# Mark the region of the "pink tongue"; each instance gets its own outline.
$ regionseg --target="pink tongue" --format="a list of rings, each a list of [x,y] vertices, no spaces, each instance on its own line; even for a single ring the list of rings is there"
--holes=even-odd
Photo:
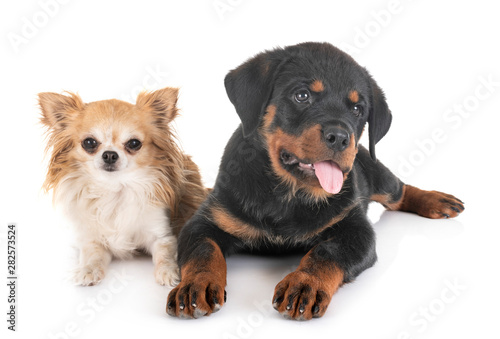
[[[324,190],[332,194],[337,194],[341,190],[343,182],[343,174],[338,165],[330,161],[323,161],[321,162],[314,163],[315,174]]]

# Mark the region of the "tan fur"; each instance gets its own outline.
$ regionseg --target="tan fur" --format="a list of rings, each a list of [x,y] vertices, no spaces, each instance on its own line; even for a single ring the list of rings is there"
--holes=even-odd
[[[389,194],[373,194],[370,198],[370,200],[375,201],[381,204],[387,209],[392,211],[399,210],[401,206],[402,202],[402,198],[398,201],[393,201],[392,196]],[[405,185],[404,187],[403,185],[403,192],[402,196],[404,196]]]
[[[426,191],[410,185],[403,185],[403,193],[399,202],[395,203],[392,209],[408,212],[416,213],[421,216],[434,219],[451,218],[458,216],[464,209],[462,202],[452,195],[437,191]]]
[[[274,235],[266,230],[260,229],[239,219],[233,215],[223,207],[218,205],[213,206],[210,210],[213,220],[220,229],[240,239],[244,239],[248,245],[252,246],[260,241],[266,241],[277,244],[294,243],[304,242],[316,236],[317,236],[328,228],[332,227],[337,223],[344,219],[353,209],[359,205],[359,201],[355,201],[322,226],[316,230],[305,234],[299,237],[291,237],[287,238]]]
[[[207,316],[218,311],[225,304],[225,287],[227,283],[227,267],[225,258],[219,246],[211,239],[207,238],[201,241],[206,242],[210,248],[210,250],[203,259],[201,266],[199,260],[191,260],[184,264],[181,271],[182,281],[170,292],[170,296],[175,295],[187,288],[190,292],[191,298],[181,305],[180,300],[175,300],[175,307],[171,307],[168,302],[166,310],[168,314],[189,318],[198,318],[202,316]]]
[[[355,90],[351,90],[353,91],[350,91],[348,96],[349,100],[353,103],[358,103],[359,99],[359,93]]]
[[[331,195],[323,189],[315,179],[307,181],[300,181],[281,166],[280,153],[284,148],[299,158],[314,161],[329,159],[334,159],[340,167],[344,173],[344,180],[346,180],[348,174],[352,168],[355,157],[358,151],[358,147],[355,141],[354,133],[351,136],[350,143],[346,150],[338,154],[334,154],[326,145],[322,140],[321,133],[321,125],[315,125],[304,130],[301,135],[297,136],[288,134],[281,129],[272,127],[272,123],[276,115],[277,108],[274,104],[267,106],[266,113],[263,118],[263,123],[260,131],[265,138],[272,169],[275,174],[280,178],[283,184],[290,187],[290,192],[289,199],[292,199],[296,192],[300,189],[305,192],[310,200],[316,203],[324,201]]]
[[[204,200],[210,191],[202,186],[202,181],[198,166],[190,159],[192,158],[184,154],[183,159],[183,185],[180,193],[175,201],[175,205],[172,209],[171,220],[171,225],[176,236],[179,234],[180,230],[184,225],[192,216]]]
[[[323,316],[329,304],[332,297],[338,289],[343,283],[345,272],[331,262],[319,262],[311,257],[314,249],[306,254],[302,259],[297,269],[293,272],[289,274],[276,286],[273,301],[279,298],[280,302],[276,302],[273,306],[283,315],[288,318],[299,320],[308,320]],[[288,307],[290,300],[297,291],[301,292],[300,302],[292,305]],[[299,303],[305,304],[302,310],[301,310]],[[308,289],[304,289],[303,286],[308,286]],[[317,307],[316,313],[313,307]]]
[[[253,226],[242,221],[229,213],[227,210],[220,206],[215,206],[211,208],[211,213],[214,221],[218,227],[227,233],[232,235],[240,239],[244,239],[248,242],[253,242],[267,237],[268,236],[267,232],[260,230]]]
[[[309,87],[312,91],[316,92],[320,92],[324,91],[324,85],[322,81],[320,80],[315,80]]]

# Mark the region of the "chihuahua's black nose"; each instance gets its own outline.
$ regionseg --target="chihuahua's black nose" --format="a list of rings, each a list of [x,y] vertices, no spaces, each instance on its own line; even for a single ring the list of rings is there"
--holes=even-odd
[[[113,151],[105,151],[102,156],[104,162],[108,164],[113,164],[117,161],[119,157],[117,153]]]
[[[345,150],[348,146],[350,142],[350,137],[346,130],[340,127],[331,127],[323,131],[324,135],[329,148],[335,151],[341,151]]]

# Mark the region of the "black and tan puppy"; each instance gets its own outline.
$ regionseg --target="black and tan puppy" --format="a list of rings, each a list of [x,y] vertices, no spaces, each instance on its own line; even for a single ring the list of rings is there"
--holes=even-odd
[[[168,296],[167,312],[173,316],[196,318],[216,311],[225,303],[226,268],[225,256],[237,252],[306,252],[296,270],[276,285],[273,301],[274,308],[287,318],[303,320],[323,316],[333,295],[341,285],[352,281],[362,272],[376,262],[374,231],[366,216],[369,201],[377,201],[390,210],[408,211],[430,218],[456,217],[464,208],[463,203],[453,196],[435,191],[426,191],[404,184],[375,158],[375,145],[387,132],[391,123],[391,115],[382,91],[365,69],[361,67],[349,56],[328,43],[305,43],[261,53],[229,73],[225,80],[226,91],[242,122],[227,144],[214,190],[180,233],[178,258],[181,269],[181,282]],[[369,151],[357,143],[368,121]]]

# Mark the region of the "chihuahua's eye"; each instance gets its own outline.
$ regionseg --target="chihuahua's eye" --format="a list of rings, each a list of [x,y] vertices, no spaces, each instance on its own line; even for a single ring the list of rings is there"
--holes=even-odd
[[[359,104],[355,104],[357,105],[354,105],[353,110],[354,115],[358,117],[362,115],[363,113],[363,106]]]
[[[301,90],[297,92],[294,97],[296,101],[300,103],[304,103],[308,101],[310,97],[310,95],[308,91],[306,90]]]
[[[89,153],[94,153],[99,145],[99,142],[96,140],[92,138],[87,138],[82,141],[82,145],[83,149]]]
[[[130,139],[126,144],[126,148],[131,151],[138,151],[142,146],[142,142],[136,139]]]

